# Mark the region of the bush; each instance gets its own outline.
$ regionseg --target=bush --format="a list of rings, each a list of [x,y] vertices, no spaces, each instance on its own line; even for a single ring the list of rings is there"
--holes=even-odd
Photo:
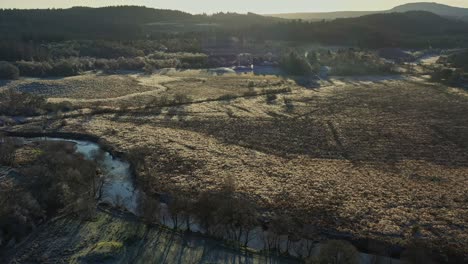
[[[454,70],[446,68],[435,68],[431,74],[431,81],[435,82],[439,82],[447,85],[454,86],[458,86],[462,84],[464,79],[462,70]]]
[[[220,97],[219,95],[218,100],[223,101],[230,101],[236,98],[236,96],[231,94],[226,94],[221,96]]]
[[[18,61],[20,62],[16,62],[16,64],[20,72],[21,77],[22,76],[39,77],[43,77],[45,76],[51,71],[52,67],[49,62],[44,62],[24,61]]]
[[[284,97],[283,100],[284,101],[284,105],[286,112],[292,112],[294,110],[294,106],[293,101],[289,98]]]
[[[46,100],[42,97],[37,96],[25,93],[15,92],[11,90],[6,90],[8,91],[0,92],[0,114],[12,116],[23,115],[27,116],[41,114],[46,105]]]
[[[20,75],[19,69],[14,65],[8,62],[2,61],[0,63],[0,79],[4,79],[11,80],[18,79]]]
[[[145,194],[141,194],[139,199],[138,208],[139,212],[141,216],[144,220],[145,222],[150,223],[158,222],[160,218],[160,205],[159,200],[154,199]]]
[[[184,104],[192,102],[192,99],[188,96],[184,94],[176,94],[174,97],[174,101],[173,99],[174,104]]]
[[[202,68],[207,67],[208,63],[208,56],[204,54],[200,54],[196,53],[197,54],[186,53],[188,54],[185,54],[179,58],[183,66],[183,68]]]
[[[140,70],[144,69],[145,65],[146,65],[144,59],[140,57],[134,58],[127,58],[121,57],[117,60],[118,66],[118,68],[122,70]]]
[[[465,69],[463,70],[468,71],[468,52],[466,49],[465,51],[456,53],[449,56],[448,58],[448,62],[455,67],[458,68]]]
[[[266,97],[266,101],[268,104],[272,104],[277,98],[277,95],[275,94],[267,94]]]
[[[359,254],[355,247],[348,242],[344,241],[336,240],[331,240],[320,246],[320,251],[317,262],[320,264],[355,264],[359,263]]]
[[[74,76],[79,74],[80,70],[79,65],[75,62],[77,61],[67,60],[61,60],[53,64],[52,68],[50,72],[50,75],[57,76],[63,76],[65,77],[70,76]]]
[[[288,54],[284,56],[283,57],[280,63],[280,66],[286,73],[291,75],[306,76],[310,75],[316,72],[311,65],[304,56],[300,56],[300,55],[293,51]]]
[[[331,67],[331,74],[336,75],[350,76],[357,75],[387,74],[393,73],[393,68],[392,64],[389,64],[373,53],[358,51],[350,49],[351,50],[340,50],[336,52],[327,51],[325,52],[310,52],[308,59],[318,67],[325,66]]]
[[[68,101],[62,101],[64,102],[51,103],[47,103],[44,107],[45,110],[50,113],[61,112],[68,112],[73,110],[74,108],[72,103]]]
[[[3,165],[12,165],[15,159],[15,145],[13,140],[7,137],[0,137],[0,164]]]

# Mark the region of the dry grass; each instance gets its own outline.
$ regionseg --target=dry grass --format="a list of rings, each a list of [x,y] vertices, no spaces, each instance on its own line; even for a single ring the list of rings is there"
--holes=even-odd
[[[228,74],[217,76],[202,70],[188,70],[182,71],[168,70],[158,74],[150,75],[137,74],[117,75],[107,75],[87,74],[80,76],[56,79],[19,80],[3,85],[3,88],[11,88],[17,91],[31,93],[47,97],[50,102],[70,102],[75,108],[95,108],[99,107],[124,108],[143,108],[149,106],[153,106],[154,102],[163,97],[170,100],[178,96],[183,95],[194,101],[225,99],[236,97],[273,92],[278,92],[295,87],[294,83],[275,76],[257,76],[250,74]]]
[[[8,86],[18,91],[32,93],[51,98],[84,99],[104,99],[122,96],[134,93],[149,91],[153,88],[149,86],[140,85],[136,79],[126,75],[107,75],[85,74],[87,75],[55,79],[33,79],[21,80],[9,83]]]
[[[268,90],[285,88],[292,85],[288,82],[277,77],[267,76],[257,76],[249,74],[235,75],[237,74],[227,74],[222,76],[192,77],[181,78],[180,80],[166,83],[165,84],[170,94],[186,94],[190,96],[195,100],[214,99],[224,96],[229,96],[236,97],[256,93],[254,92],[260,93]]]
[[[450,246],[467,255],[468,236],[466,232],[468,211],[468,100],[465,92],[449,90],[418,81],[393,79],[395,80],[336,80],[335,84],[319,90],[294,89],[292,93],[279,95],[273,102],[267,102],[265,96],[240,98],[230,101],[217,101],[166,108],[156,113],[146,112],[69,119],[61,130],[87,133],[100,136],[123,151],[130,152],[141,147],[150,148],[152,154],[145,157],[146,169],[139,172],[141,176],[149,176],[151,180],[143,187],[150,192],[184,190],[196,195],[203,191],[219,188],[226,177],[234,176],[237,184],[236,191],[256,203],[258,207],[269,211],[290,213],[301,223],[319,231],[348,233],[361,238],[373,238],[394,243],[406,243],[411,237],[415,226],[419,227],[422,238],[428,243],[441,248]],[[169,91],[178,89],[196,96],[213,96],[243,90],[245,80],[203,76],[190,82],[186,79],[167,84]],[[214,84],[223,82],[219,88]]]

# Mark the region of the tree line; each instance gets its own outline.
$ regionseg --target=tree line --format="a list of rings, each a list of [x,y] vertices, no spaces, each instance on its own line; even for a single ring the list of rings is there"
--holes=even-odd
[[[346,18],[329,21],[314,22],[297,20],[286,20],[252,14],[219,13],[212,15],[193,15],[178,11],[156,9],[132,6],[121,6],[119,7],[30,10],[0,10],[0,20],[3,25],[0,30],[3,40],[42,41],[47,42],[80,39],[134,40],[149,39],[158,40],[170,38],[184,38],[188,36],[202,38],[225,34],[233,36],[262,40],[310,41],[328,44],[349,45],[374,48],[385,47],[405,47],[409,48],[438,47],[458,47],[468,43],[468,23],[438,16],[429,12],[415,11],[403,13],[374,14],[355,18]],[[170,26],[175,23],[215,25],[204,30],[192,30],[188,32],[176,26]],[[150,25],[157,22],[166,23],[162,30],[158,30]]]
[[[468,43],[468,23],[441,17],[428,12],[413,11],[413,12],[370,15],[356,18],[346,18],[329,21],[311,22],[296,20],[261,26],[253,27],[245,30],[243,34],[254,36],[259,39],[284,40],[310,42],[317,42],[325,44],[344,45],[367,48],[401,47],[406,48],[420,48],[437,47],[441,48],[458,47],[466,46]]]

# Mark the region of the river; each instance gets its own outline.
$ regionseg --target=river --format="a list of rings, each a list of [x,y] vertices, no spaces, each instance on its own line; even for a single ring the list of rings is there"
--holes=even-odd
[[[99,203],[104,203],[116,208],[122,209],[138,216],[138,203],[141,192],[135,184],[130,164],[124,160],[113,156],[110,152],[104,151],[100,145],[91,141],[46,137],[34,137],[32,138],[21,138],[26,142],[40,141],[44,140],[70,142],[75,144],[76,152],[82,154],[86,159],[98,161],[98,166],[102,173],[102,185],[99,199]],[[320,243],[305,239],[289,243],[289,253],[297,257],[311,254],[316,255],[320,247]],[[251,238],[248,247],[257,250],[262,250],[268,247],[265,238],[269,236],[268,232],[257,226],[251,233]],[[161,203],[161,210],[160,215],[163,216],[160,223],[170,228],[174,228],[174,224],[167,208],[168,204]],[[371,263],[376,256],[364,253],[360,253],[360,263]],[[193,220],[190,225],[191,230],[201,233],[205,233]],[[399,263],[399,260],[383,257],[378,257],[389,263]],[[198,239],[204,243],[210,239],[206,237],[200,236],[194,239]],[[287,238],[280,238],[281,244],[285,249],[287,242]]]

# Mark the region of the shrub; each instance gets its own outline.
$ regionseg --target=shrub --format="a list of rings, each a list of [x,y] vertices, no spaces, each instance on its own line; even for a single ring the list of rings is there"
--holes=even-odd
[[[392,64],[386,62],[376,55],[372,53],[353,50],[340,50],[336,52],[326,51],[328,52],[310,52],[308,58],[316,67],[325,66],[331,67],[331,74],[336,75],[349,75],[347,76],[357,75],[389,74],[394,72]]]
[[[236,98],[236,96],[231,94],[227,94],[223,95],[219,97],[218,96],[218,100],[225,101],[230,101]]]
[[[21,93],[10,90],[6,90],[8,91],[0,92],[0,114],[13,116],[18,115],[26,115],[24,116],[36,115],[42,113],[44,108],[46,104],[46,100],[42,97],[37,96],[25,93]]]
[[[144,68],[143,67],[143,71],[145,72],[145,74],[151,75],[154,71],[154,67],[152,65],[146,64]]]
[[[118,66],[118,68],[122,70],[141,70],[145,67],[145,63],[144,59],[140,57],[134,58],[127,58],[121,57],[117,60]]]
[[[15,148],[14,141],[11,139],[7,137],[0,137],[0,164],[3,165],[12,165],[15,159]]]
[[[145,222],[150,223],[158,222],[160,218],[160,204],[158,200],[152,198],[145,194],[141,194],[139,199],[138,208],[139,212],[141,216],[144,220]]]
[[[78,75],[80,71],[79,65],[73,60],[61,60],[53,64],[52,68],[50,71],[50,75],[57,76],[65,76],[63,77]]]
[[[72,103],[68,101],[62,101],[64,102],[51,103],[47,103],[44,107],[45,110],[50,113],[55,112],[68,112],[73,110],[74,108]]]
[[[257,92],[256,92],[254,87],[249,87],[247,92],[246,92],[242,95],[247,96],[253,96],[257,95]]]
[[[273,94],[267,94],[266,97],[266,101],[268,104],[272,104],[277,98],[277,95],[272,93]]]
[[[456,86],[461,85],[463,82],[463,71],[461,70],[454,70],[446,68],[435,68],[431,74],[431,81],[435,82],[439,82],[447,85]]]
[[[184,94],[176,94],[174,97],[174,103],[177,104],[183,104],[191,102],[193,100],[190,97]]]
[[[284,55],[280,62],[280,67],[287,73],[291,75],[296,75],[307,76],[313,74],[315,71],[311,65],[304,56],[300,56],[300,55],[293,51],[285,55]]]
[[[355,247],[348,242],[344,241],[336,240],[331,240],[321,245],[320,252],[318,258],[318,263],[323,264],[355,264],[359,263],[359,254]]]
[[[196,53],[196,54],[187,53],[180,57],[180,60],[183,66],[183,68],[202,68],[207,67],[208,63],[208,56],[204,54],[200,54]]]
[[[21,77],[22,76],[39,77],[43,77],[45,76],[51,71],[52,67],[49,62],[44,62],[24,61],[18,61],[20,62],[16,62],[16,64],[20,72]]]
[[[175,68],[179,66],[180,65],[180,61],[177,59],[148,59],[148,63],[156,69],[169,68]]]
[[[288,112],[292,112],[294,109],[294,105],[291,99],[289,98],[284,97],[283,102],[284,100],[284,106],[286,111]]]
[[[451,55],[447,58],[448,62],[454,66],[454,67],[463,69],[466,71],[468,71],[468,52],[466,49],[465,51],[459,52],[456,53]]]
[[[19,69],[14,65],[8,62],[2,61],[0,63],[0,79],[4,79],[11,80],[18,79],[20,75]]]

